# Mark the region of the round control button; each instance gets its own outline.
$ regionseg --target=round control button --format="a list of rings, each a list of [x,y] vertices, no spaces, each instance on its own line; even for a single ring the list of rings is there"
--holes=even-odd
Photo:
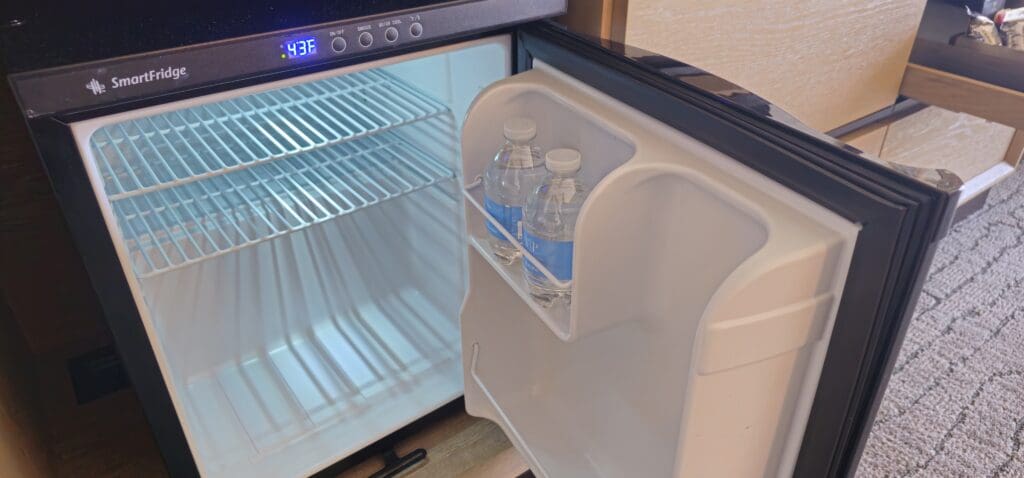
[[[415,22],[410,25],[409,30],[410,35],[414,37],[420,37],[423,32],[423,27],[421,23]]]
[[[399,35],[398,29],[394,27],[390,27],[385,30],[384,35],[387,42],[394,42],[398,39]]]
[[[368,47],[372,45],[373,41],[373,35],[369,32],[364,32],[359,35],[358,40],[361,46]]]
[[[335,37],[332,41],[331,45],[333,50],[338,53],[343,52],[347,47],[347,41],[342,37]]]

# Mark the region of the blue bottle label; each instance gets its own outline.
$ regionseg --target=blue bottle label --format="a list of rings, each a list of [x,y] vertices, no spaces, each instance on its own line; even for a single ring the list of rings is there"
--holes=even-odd
[[[485,208],[488,214],[498,221],[515,239],[521,240],[520,226],[523,214],[521,207],[503,205],[492,201],[488,196],[484,197]],[[486,226],[491,235],[502,240],[506,240],[505,236],[490,221],[486,221]]]
[[[535,236],[526,231],[523,235],[523,247],[542,264],[558,279],[563,281],[572,280],[572,264],[574,248],[574,241],[554,241]],[[544,275],[528,260],[524,259],[524,266],[529,273],[537,275]]]

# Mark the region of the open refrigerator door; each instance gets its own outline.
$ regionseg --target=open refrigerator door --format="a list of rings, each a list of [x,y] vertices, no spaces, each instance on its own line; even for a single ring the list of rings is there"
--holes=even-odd
[[[533,69],[493,85],[479,95],[468,113],[462,135],[471,289],[461,312],[467,410],[500,423],[539,476],[698,476],[711,473],[758,477],[792,464],[822,365],[858,227],[701,143],[538,61]],[[573,148],[582,152],[582,177],[595,186],[584,205],[575,228],[571,303],[545,307],[531,298],[519,262],[507,266],[488,249],[486,223],[502,228],[483,206],[480,181],[489,153],[502,141],[499,124],[510,115],[535,118],[540,149]],[[544,268],[508,231],[502,231],[536,267]]]

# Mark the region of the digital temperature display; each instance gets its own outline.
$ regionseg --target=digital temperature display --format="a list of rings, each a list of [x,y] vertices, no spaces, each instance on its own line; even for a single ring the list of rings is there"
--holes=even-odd
[[[283,55],[289,59],[302,58],[314,56],[317,54],[317,50],[316,39],[312,37],[284,41],[283,47],[284,51]]]

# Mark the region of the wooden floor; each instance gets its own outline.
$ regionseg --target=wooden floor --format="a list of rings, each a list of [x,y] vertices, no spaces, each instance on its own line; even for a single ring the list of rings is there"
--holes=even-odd
[[[514,478],[527,471],[527,467],[498,426],[490,421],[472,417],[460,411],[442,419],[430,428],[400,443],[395,450],[401,456],[418,448],[427,449],[427,459],[400,476],[408,478],[458,477],[471,478]],[[377,456],[339,474],[337,478],[365,478],[383,467],[383,460]]]

